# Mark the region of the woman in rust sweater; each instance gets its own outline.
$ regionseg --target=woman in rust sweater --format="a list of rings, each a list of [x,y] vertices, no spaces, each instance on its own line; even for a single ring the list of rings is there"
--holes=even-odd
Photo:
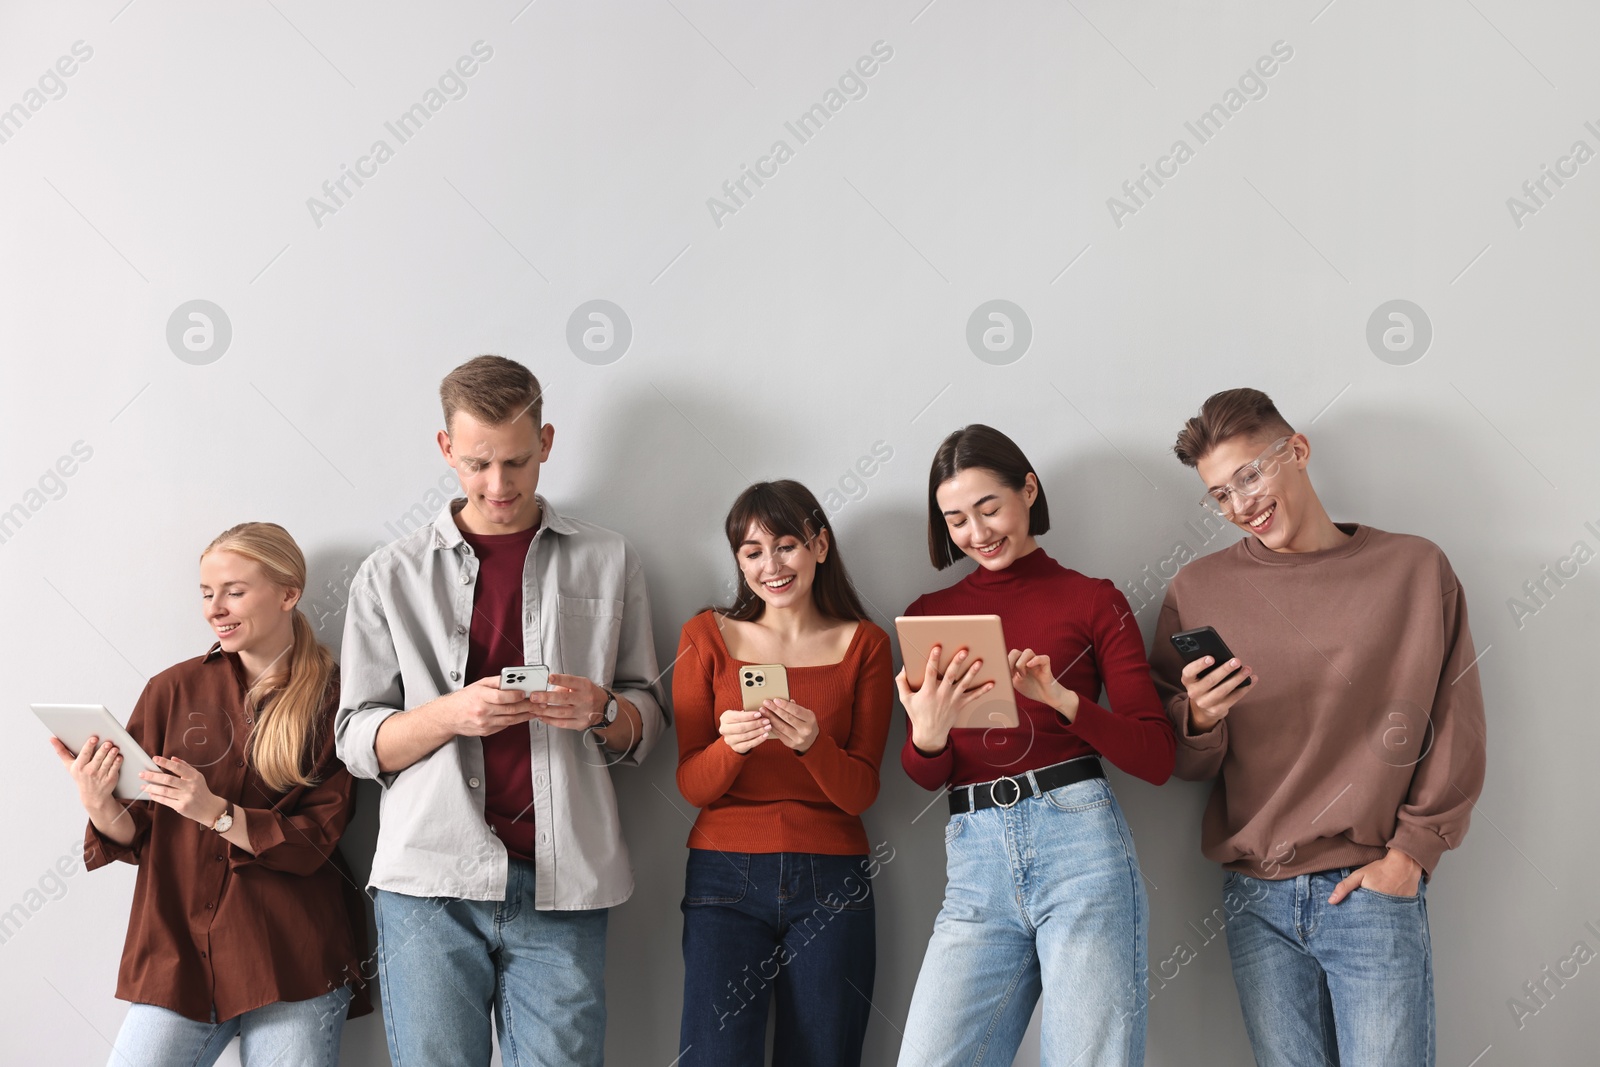
[[[769,998],[777,1003],[776,1042],[784,1063],[798,1067],[856,1067],[860,1062],[875,972],[874,862],[860,816],[876,799],[892,700],[891,663],[887,634],[868,619],[845,569],[827,519],[813,495],[796,481],[752,485],[735,501],[724,527],[740,573],[732,607],[704,610],[683,627],[673,686],[681,793],[701,811],[691,833],[683,908],[685,981],[679,1065],[762,1064]],[[752,712],[743,710],[740,666],[781,663],[786,669],[789,699],[769,699]]]
[[[76,755],[52,739],[89,815],[84,860],[89,870],[119,859],[139,867],[116,996],[132,1002],[112,1052],[113,1067],[213,1064],[237,1034],[243,1067],[272,1064],[329,1067],[337,1062],[344,1019],[370,1011],[360,973],[366,928],[361,895],[336,849],[354,805],[351,776],[334,755],[333,718],[338,696],[337,668],[296,605],[307,578],[303,554],[285,529],[272,523],[245,523],[227,530],[207,547],[200,560],[201,609],[218,640],[206,654],[177,663],[149,680],[128,722],[128,733],[161,769],[142,772],[147,798],[125,805],[112,795],[124,757],[113,744],[92,738]]]
[[[1174,769],[1175,737],[1151,679],[1140,631],[1124,597],[1109,580],[1088,577],[1056,562],[1035,541],[1050,528],[1044,489],[1017,444],[991,427],[973,424],[946,437],[933,460],[928,490],[930,556],[939,570],[965,555],[979,567],[956,584],[921,597],[906,610],[909,615],[1000,615],[1020,720],[1016,729],[952,729],[955,713],[993,687],[974,685],[979,665],[959,651],[942,678],[937,671],[939,648],[931,649],[924,684],[913,693],[903,671],[896,681],[910,721],[901,761],[910,776],[927,790],[948,790],[947,890],[913,995],[900,1057],[902,1067],[1011,1062],[1037,1004],[1043,1000],[1041,1043],[1043,1067],[1137,1067],[1144,1061],[1147,906],[1131,836],[1099,761],[1102,756],[1132,775],[1160,785]],[[1108,707],[1096,703],[1104,686]]]

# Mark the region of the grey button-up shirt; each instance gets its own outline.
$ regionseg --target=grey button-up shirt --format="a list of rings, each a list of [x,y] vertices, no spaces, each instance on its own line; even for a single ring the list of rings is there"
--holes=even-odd
[[[479,561],[452,518],[466,500],[457,497],[429,524],[375,552],[362,563],[351,584],[341,662],[342,692],[336,721],[337,753],[354,775],[377,780],[383,786],[378,840],[369,885],[407,895],[503,900],[509,867],[506,849],[484,819],[484,757],[480,738],[460,735],[398,774],[380,772],[374,748],[379,727],[390,714],[420,706],[475,680],[464,677]],[[643,737],[624,759],[583,732],[530,723],[535,824],[536,909],[608,908],[629,898],[634,884],[610,775],[613,762],[640,763],[667,726],[666,702],[652,639],[647,593],[640,560],[620,534],[560,515],[541,496],[542,522],[530,545],[523,573],[523,644],[526,663],[544,663],[554,672],[583,675],[634,703],[643,718]]]

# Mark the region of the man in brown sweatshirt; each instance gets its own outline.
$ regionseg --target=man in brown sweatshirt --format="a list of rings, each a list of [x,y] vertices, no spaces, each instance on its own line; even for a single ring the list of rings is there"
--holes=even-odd
[[[1463,591],[1441,549],[1423,538],[1330,521],[1308,477],[1311,443],[1288,425],[1264,392],[1237,388],[1210,397],[1177,437],[1174,453],[1201,476],[1207,506],[1250,534],[1234,545],[1185,565],[1166,591],[1150,660],[1178,740],[1176,775],[1187,780],[1216,779],[1203,821],[1202,851],[1225,868],[1229,948],[1247,1029],[1259,1067],[1433,1067],[1435,1052],[1432,967],[1424,888],[1444,851],[1460,845],[1484,779],[1485,733],[1481,691]],[[1236,657],[1218,665],[1206,656],[1186,666],[1170,637],[1199,626],[1213,626]]]

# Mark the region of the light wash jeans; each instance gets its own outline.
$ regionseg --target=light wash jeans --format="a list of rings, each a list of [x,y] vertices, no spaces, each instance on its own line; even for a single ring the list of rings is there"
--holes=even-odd
[[[303,1001],[271,1003],[221,1023],[195,1021],[160,1006],[136,1003],[129,1008],[107,1067],[207,1067],[215,1063],[235,1034],[240,1037],[240,1059],[243,1067],[336,1067],[341,1037],[352,993],[348,987],[340,987],[318,998]]]
[[[1147,902],[1130,833],[1107,780],[1091,779],[1022,800],[1009,809],[997,807],[951,817],[946,827],[947,889],[914,991],[899,1059],[900,1067],[961,1067],[1011,1064],[1042,994],[1041,1065],[1050,1067],[1141,1067],[1144,1060],[1147,1004],[1146,969]]]
[[[505,1067],[598,1067],[602,1063],[606,1015],[603,980],[608,912],[604,908],[588,911],[536,911],[533,863],[511,858],[504,902],[411,896],[378,889],[374,898],[379,940],[380,989],[392,1067],[488,1066],[492,1053],[491,1011]]]
[[[1434,1067],[1436,1050],[1431,948],[1423,884],[1415,897],[1395,897],[1359,887],[1336,906],[1326,903],[1333,889],[1353,868],[1341,868],[1279,880],[1259,880],[1230,870],[1225,877],[1225,893],[1235,891],[1249,903],[1227,926],[1228,944],[1246,1026],[1258,1067]]]

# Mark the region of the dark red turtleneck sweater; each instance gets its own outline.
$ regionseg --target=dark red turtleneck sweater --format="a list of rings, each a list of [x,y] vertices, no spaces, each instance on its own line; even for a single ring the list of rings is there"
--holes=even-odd
[[[1019,724],[1015,729],[953,729],[943,752],[925,757],[912,743],[909,728],[901,759],[908,776],[928,790],[987,781],[1087,755],[1102,755],[1124,771],[1158,785],[1165,781],[1174,768],[1176,739],[1152,680],[1140,631],[1126,600],[1110,580],[1092,578],[1061,566],[1039,547],[997,573],[979,568],[954,585],[920,597],[906,609],[906,615],[999,614],[1008,647],[1048,654],[1061,685],[1078,693],[1081,704],[1072,724],[1053,708],[1018,694]],[[1096,704],[1103,686],[1115,710]]]

